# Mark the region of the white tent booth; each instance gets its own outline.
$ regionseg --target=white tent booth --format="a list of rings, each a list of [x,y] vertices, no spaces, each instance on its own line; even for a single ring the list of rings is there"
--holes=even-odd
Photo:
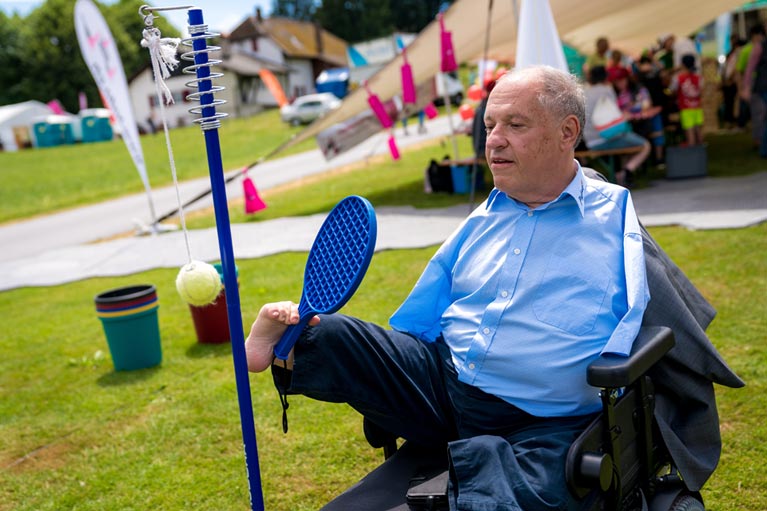
[[[24,102],[0,107],[0,143],[3,151],[15,151],[24,147],[30,144],[34,145],[36,143],[32,127],[36,123],[44,120],[53,113],[47,105],[38,101],[31,100]]]

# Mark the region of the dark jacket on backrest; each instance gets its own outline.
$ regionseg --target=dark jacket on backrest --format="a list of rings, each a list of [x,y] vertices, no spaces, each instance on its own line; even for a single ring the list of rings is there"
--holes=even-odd
[[[642,226],[643,244],[651,299],[645,312],[643,326],[667,326],[674,331],[676,346],[650,372],[656,391],[655,418],[664,441],[689,490],[696,491],[702,487],[716,468],[721,452],[721,439],[713,383],[735,388],[743,387],[745,383],[730,369],[704,332],[717,313],[714,309]],[[583,168],[585,176],[604,180],[603,176],[592,169]]]

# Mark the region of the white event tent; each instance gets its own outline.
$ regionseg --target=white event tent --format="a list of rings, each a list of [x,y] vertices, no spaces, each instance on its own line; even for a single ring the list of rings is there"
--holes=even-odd
[[[683,37],[713,21],[720,15],[739,8],[744,0],[548,0],[561,41],[585,54],[593,53],[596,38],[606,36],[612,45],[632,55],[653,44],[661,34],[670,33]],[[452,33],[454,51],[457,62],[467,62],[482,58],[486,48],[488,58],[506,61],[514,60],[517,42],[517,21],[522,2],[535,0],[457,0],[444,13],[445,28]],[[426,27],[407,48],[407,58],[412,67],[415,83],[421,83],[430,79],[440,71],[440,24],[436,21]],[[365,88],[359,88],[345,98],[341,107],[315,122],[293,139],[289,145],[293,145],[312,136],[369,108]],[[369,88],[384,101],[401,93],[400,68],[403,62],[401,54],[368,80]]]

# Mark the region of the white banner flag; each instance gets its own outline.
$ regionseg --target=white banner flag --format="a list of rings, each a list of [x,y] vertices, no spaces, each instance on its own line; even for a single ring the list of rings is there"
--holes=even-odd
[[[142,180],[148,196],[152,223],[155,223],[156,218],[142,149],[131,103],[126,79],[122,63],[115,43],[107,24],[95,4],[90,0],[77,0],[74,10],[75,27],[82,55],[102,95],[114,117],[121,135]]]
[[[548,65],[565,72],[570,72],[567,63],[548,0],[523,0],[518,23],[517,49],[515,65],[518,69],[534,65]]]

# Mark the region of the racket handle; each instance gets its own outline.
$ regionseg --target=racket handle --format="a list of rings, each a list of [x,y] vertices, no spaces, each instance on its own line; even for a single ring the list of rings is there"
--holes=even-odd
[[[309,322],[309,321],[315,314],[308,313],[301,316],[300,322],[294,325],[289,325],[283,334],[280,340],[275,347],[274,350],[275,357],[281,360],[286,360],[291,350],[297,341],[300,335]]]

